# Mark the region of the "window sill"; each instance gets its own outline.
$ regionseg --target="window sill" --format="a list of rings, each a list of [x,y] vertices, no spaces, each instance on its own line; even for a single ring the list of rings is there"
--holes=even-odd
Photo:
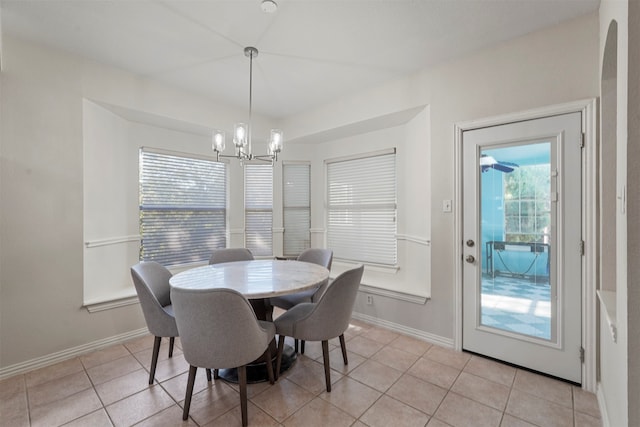
[[[365,264],[365,270],[368,272],[382,273],[391,274],[396,274],[400,268],[398,265],[390,266],[381,265],[377,264],[372,264],[353,262],[336,261],[334,260],[332,264],[332,272],[336,275],[353,268],[361,264]]]
[[[139,302],[137,295],[135,291],[128,290],[119,294],[104,298],[84,302],[82,307],[86,308],[89,313],[93,313],[131,305],[138,304]]]
[[[597,290],[597,294],[599,299],[601,303],[602,310],[605,314],[609,327],[610,332],[614,343],[618,342],[617,341],[617,323],[616,292],[610,291]]]
[[[365,275],[359,289],[360,292],[377,295],[397,300],[423,305],[430,299],[430,295],[426,293],[409,292],[383,285],[387,281],[385,277],[386,275],[391,281],[401,268],[398,266],[391,266],[371,265],[365,263]],[[361,264],[359,263],[349,263],[342,261],[333,261],[330,276],[332,280],[342,273]]]
[[[423,305],[430,299],[430,296],[412,294],[369,285],[361,284],[359,291],[365,293],[369,294],[378,295],[389,298],[412,303],[416,304]]]

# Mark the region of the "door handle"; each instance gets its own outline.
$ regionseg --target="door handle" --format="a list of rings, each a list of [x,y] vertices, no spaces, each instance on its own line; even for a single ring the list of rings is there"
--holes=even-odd
[[[473,264],[475,261],[475,257],[472,255],[467,255],[467,258],[466,256],[465,261],[471,264]]]

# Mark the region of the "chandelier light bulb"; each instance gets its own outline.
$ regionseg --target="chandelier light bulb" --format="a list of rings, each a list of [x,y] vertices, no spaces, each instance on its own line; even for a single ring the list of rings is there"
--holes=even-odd
[[[234,126],[234,143],[237,148],[241,148],[247,146],[247,125],[244,123],[239,123]]]
[[[272,154],[281,152],[283,145],[283,132],[278,129],[271,129],[271,137],[269,145],[269,149]]]
[[[212,147],[215,151],[219,153],[224,151],[225,147],[225,134],[223,131],[217,130],[213,132],[212,143]]]

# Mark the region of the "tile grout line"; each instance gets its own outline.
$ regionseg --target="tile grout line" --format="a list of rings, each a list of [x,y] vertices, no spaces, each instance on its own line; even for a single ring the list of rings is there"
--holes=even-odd
[[[427,423],[434,419],[440,421],[435,415],[450,394],[454,394],[464,397],[489,408],[493,407],[452,390],[461,377],[463,372],[490,382],[502,385],[507,385],[489,378],[466,371],[474,357],[471,354],[460,368],[444,363],[444,365],[452,367],[458,371],[450,385],[446,388],[446,392],[431,414],[408,403],[398,399],[388,394],[391,389],[406,375],[444,390],[445,388],[410,373],[411,369],[422,359],[442,364],[438,359],[433,359],[427,354],[441,347],[430,343],[428,348],[420,354],[413,353],[394,347],[393,344],[404,335],[399,334],[388,342],[383,343],[364,336],[372,328],[367,328],[353,334],[346,344],[359,337],[382,346],[367,357],[356,352],[350,352],[363,359],[361,363],[343,374],[342,371],[331,367],[331,372],[340,376],[334,385],[339,385],[341,381],[346,381],[345,378],[377,392],[379,396],[368,405],[359,416],[355,417],[332,402],[321,397],[325,390],[323,389],[311,394],[312,398],[290,414],[280,423],[269,413],[253,402],[254,398],[268,391],[269,387],[249,399],[249,402],[271,420],[281,425],[305,408],[315,400],[320,399],[332,407],[354,419],[353,424],[359,422],[366,424],[360,419],[385,396],[392,400],[415,410],[429,417]],[[92,360],[102,362],[88,368],[80,355],[75,358],[82,368],[78,372],[83,372],[89,381],[88,387],[71,395],[73,396],[91,389],[98,398],[100,404],[99,408],[70,420],[66,420],[65,424],[73,422],[79,419],[98,412],[102,410],[106,412],[107,418],[111,424],[115,425],[114,421],[108,411],[102,396],[98,393],[97,386],[89,373],[90,369],[127,357],[132,357],[140,366],[140,370],[146,373],[148,378],[149,371],[141,360],[135,355],[149,350],[145,347],[136,353],[123,342],[122,345],[126,351],[125,355],[113,359],[103,360],[99,356]],[[355,371],[368,362],[372,362],[393,370],[397,370],[400,374],[383,392],[351,376]],[[173,368],[168,370],[171,374],[161,382],[154,378],[154,383],[130,395],[120,398],[111,405],[158,386],[163,393],[169,396],[171,404],[170,406],[136,421],[136,425],[143,422],[174,406],[181,409],[177,394],[175,397],[170,393],[166,383],[184,374],[183,370],[177,373]],[[519,417],[508,412],[509,403],[512,399],[514,390],[538,399],[547,400],[546,398],[522,389],[517,386],[518,376],[529,371],[515,368],[515,372],[510,380],[509,391],[500,416],[501,424],[507,415],[515,419],[535,424],[537,423]],[[387,350],[402,351],[417,358],[405,368],[401,369],[387,364],[373,358]],[[30,425],[34,425],[33,410],[35,410],[30,399],[35,389],[28,386],[28,377],[30,373],[20,374],[20,380],[24,389],[24,399],[26,399],[27,418]],[[576,408],[577,386],[569,384],[571,417],[574,427],[577,423],[576,414],[578,413],[595,418],[589,413],[578,412]],[[320,362],[321,356],[311,357],[302,355],[308,362],[312,362],[314,367],[323,367],[323,363]],[[54,378],[34,386],[35,387],[63,379],[72,375],[77,375],[76,371],[59,378]],[[226,415],[238,408],[238,404],[215,416],[214,420]],[[131,375],[131,371],[108,380],[113,381]],[[282,377],[286,380],[309,392],[306,388],[292,380]],[[190,415],[189,420],[195,424],[199,425]],[[440,359],[447,354],[437,354]],[[238,391],[229,386],[237,395]],[[559,405],[569,409],[569,405]],[[451,349],[442,348],[446,351]],[[339,347],[334,346],[334,350]]]
[[[359,421],[364,424],[366,424],[360,418],[365,414],[384,396],[386,396],[393,400],[418,411],[428,416],[429,418],[428,423],[432,416],[419,409],[414,407],[407,403],[402,402],[386,393],[406,374],[412,376],[408,371],[429,351],[431,347],[421,354],[423,355],[418,355],[417,359],[406,369],[402,371],[400,376],[384,391],[382,392],[362,382],[355,378],[350,377],[349,374],[358,368],[355,368],[345,375],[344,376],[366,387],[381,393],[365,410],[354,422]],[[363,355],[359,356],[364,357],[368,360],[366,361],[372,360],[373,357],[385,348],[389,347],[394,341],[400,338],[400,335],[395,338],[375,352],[368,358]],[[378,363],[392,369],[394,368],[383,363],[375,361]],[[361,337],[377,343],[381,343],[379,342],[365,337]],[[394,347],[390,347],[394,349],[399,350]]]
[[[28,387],[26,374],[24,374],[23,377],[24,384],[25,390],[25,397],[27,405],[28,417],[29,425],[30,427],[33,423],[31,409],[31,403],[29,397],[29,387]]]
[[[471,359],[471,357],[469,357],[469,358],[462,368],[461,368],[459,373],[458,374],[455,379],[447,389],[447,391],[440,402],[437,406],[432,416],[431,417],[448,425],[449,424],[445,422],[436,417],[436,414],[449,394],[452,393],[456,393],[451,391],[451,389],[460,376],[464,369],[467,365]],[[430,349],[425,353],[426,356],[426,354]]]
[[[511,396],[514,386],[517,373],[517,368],[514,373],[513,377],[509,386],[509,393],[507,397],[507,399],[505,403],[505,408],[504,408],[501,420],[501,424],[507,414],[507,410],[511,397]],[[519,419],[521,418],[515,417],[513,417]]]
[[[314,395],[314,398],[307,402],[282,421],[284,422],[293,416],[300,411],[314,400],[318,398],[321,399],[337,409],[338,410],[354,418],[353,424],[359,421],[366,424],[360,420],[360,417],[366,413],[386,392],[380,392],[381,394],[358,418],[354,417],[334,404],[319,397],[325,392],[326,388]],[[336,383],[336,384],[345,379],[343,378],[348,378],[359,383],[366,387],[379,392],[379,391],[361,382],[356,379],[349,376],[349,373],[354,371],[357,367],[344,374],[335,369],[330,367],[330,369],[340,375],[341,377]],[[380,349],[375,352],[369,357],[360,354],[352,351],[352,353],[369,360],[383,348],[389,344],[386,344]],[[316,363],[320,366],[319,358],[324,356],[320,356],[314,359],[301,354],[299,355],[304,356],[311,361]],[[362,335],[362,333],[352,336],[349,340],[345,340],[345,344],[346,343]],[[289,380],[300,387],[305,388],[293,381]],[[324,361],[321,365],[324,371]],[[337,346],[333,349],[341,347]],[[378,343],[377,341],[371,340],[372,341]],[[393,341],[398,338],[395,338]],[[366,339],[368,338],[362,337]]]

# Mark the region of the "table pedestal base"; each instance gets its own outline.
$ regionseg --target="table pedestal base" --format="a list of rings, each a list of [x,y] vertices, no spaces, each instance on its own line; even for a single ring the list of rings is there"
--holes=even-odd
[[[268,375],[265,362],[261,362],[257,363],[252,363],[246,366],[247,378],[247,384],[264,382],[268,381]],[[289,345],[285,345],[283,351],[280,374],[288,370],[296,360],[297,356],[293,348]],[[219,377],[227,382],[238,383],[237,369],[233,368],[228,369],[219,369]],[[276,356],[273,355],[272,359],[272,363],[275,372]]]

